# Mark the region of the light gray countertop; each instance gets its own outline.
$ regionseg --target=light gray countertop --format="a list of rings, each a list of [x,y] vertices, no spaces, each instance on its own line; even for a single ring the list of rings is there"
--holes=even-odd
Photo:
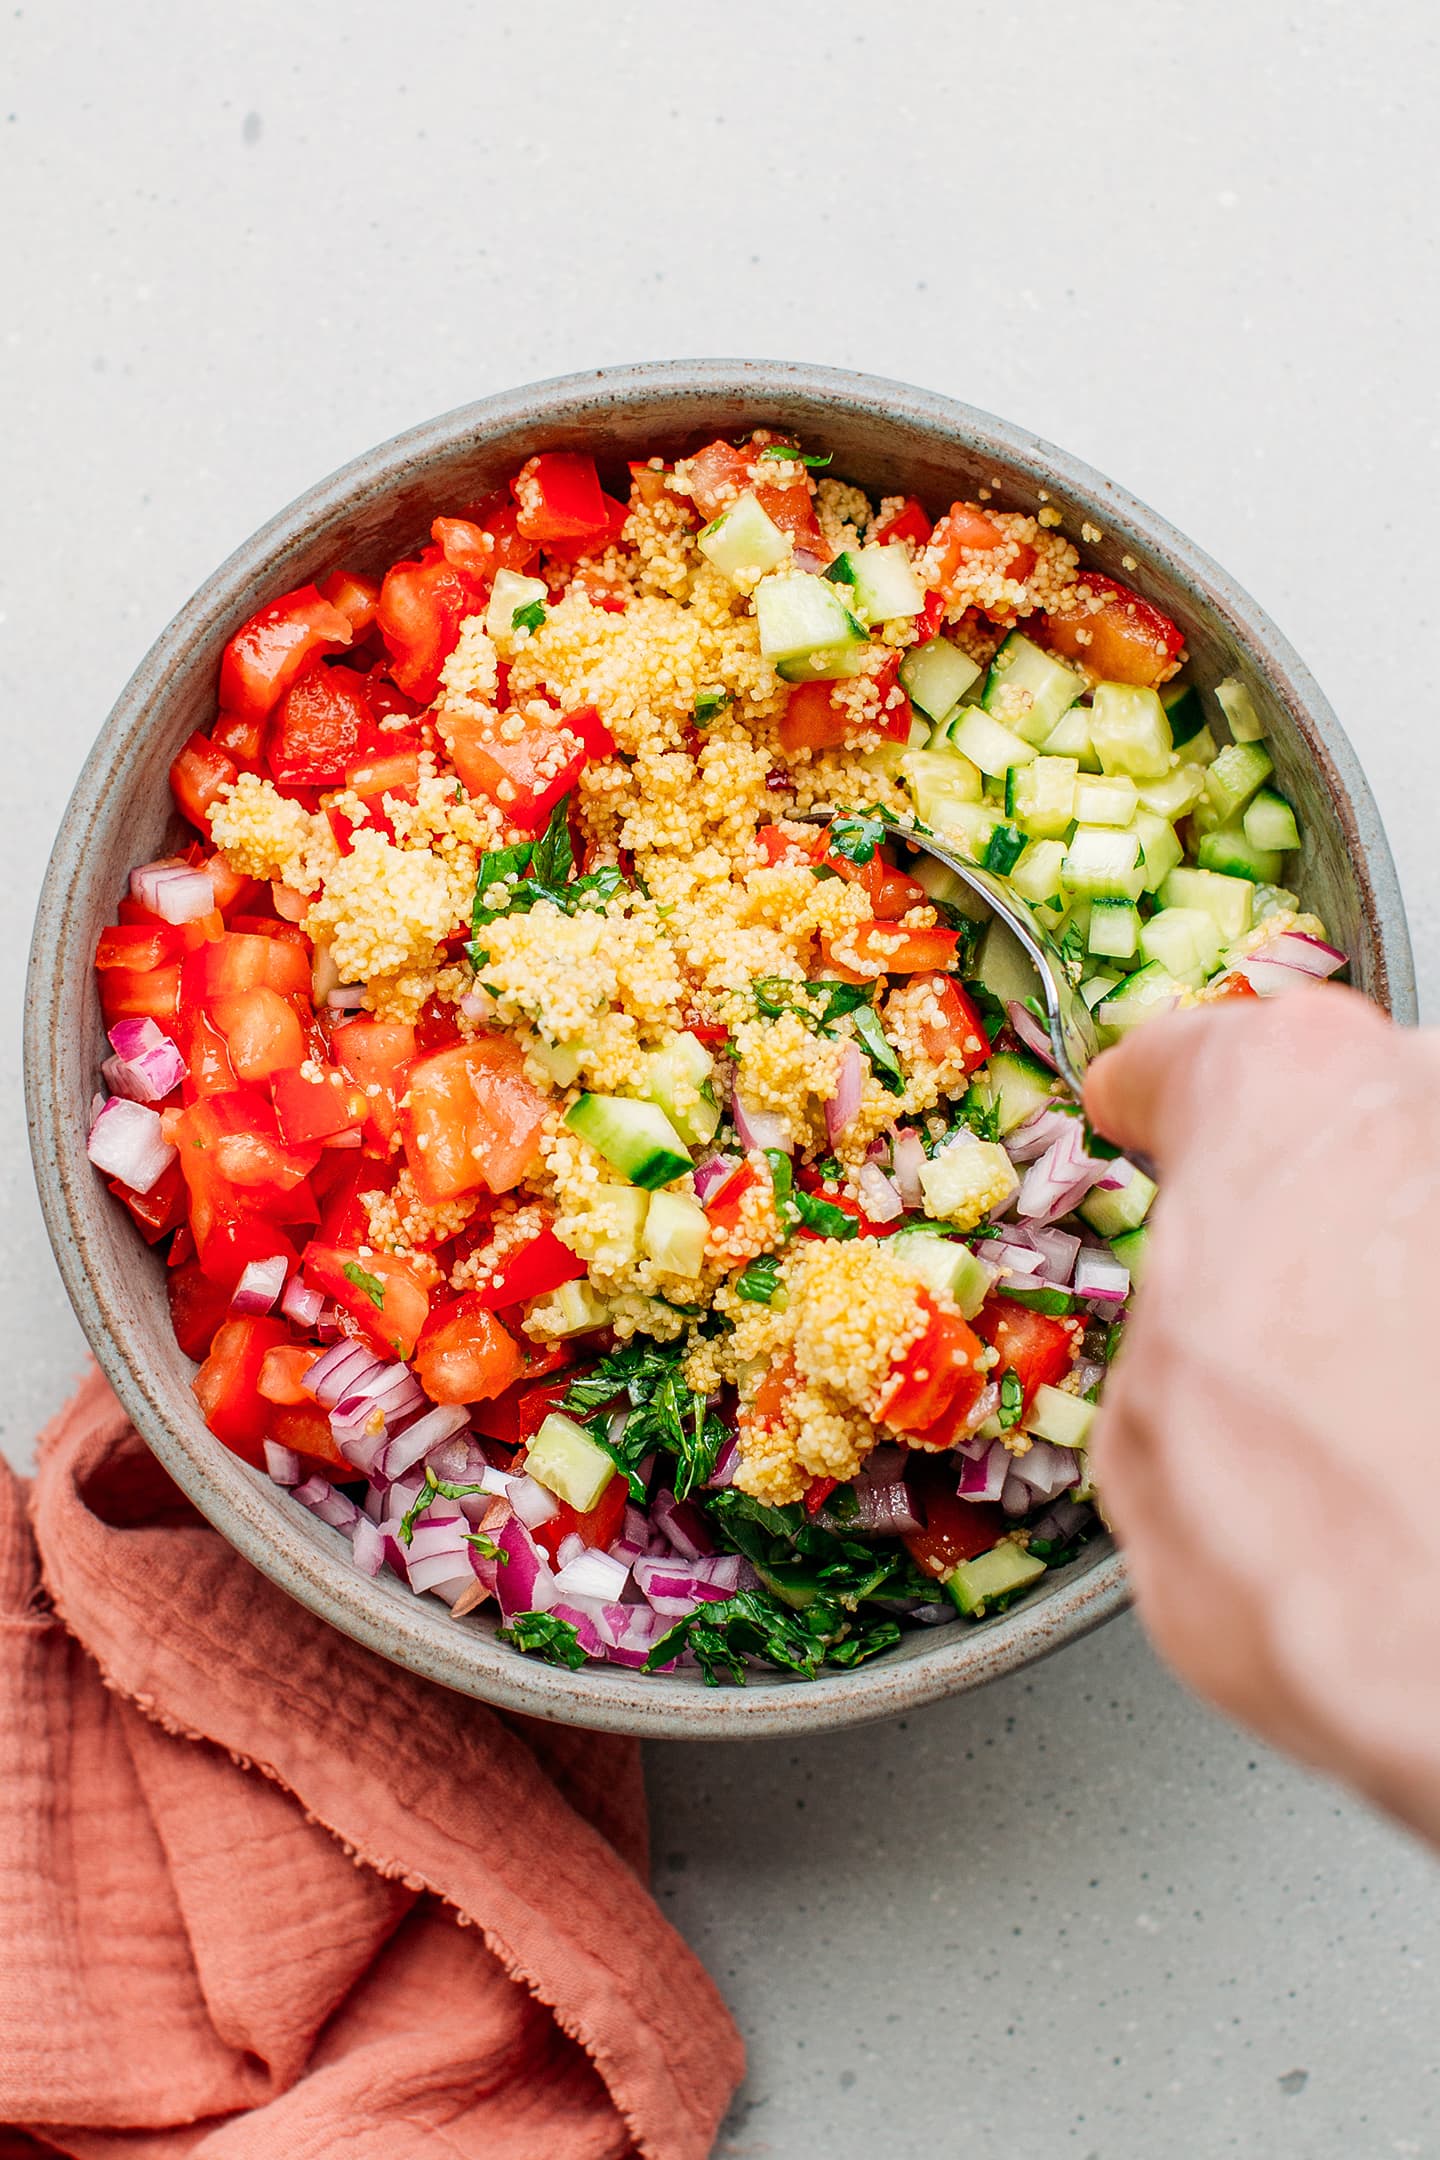
[[[53,829],[91,736],[136,659],[204,573],[283,501],[373,440],[490,389],[604,361],[725,352],[822,359],[915,380],[1030,424],[1135,489],[1220,558],[1286,628],[1329,692],[1371,772],[1405,884],[1428,1011],[1440,961],[1434,665],[1440,573],[1433,151],[1437,114],[1436,29],[1420,0],[1296,8],[1259,0],[864,6],[552,6],[527,16],[440,0],[421,11],[266,0],[224,12],[157,0],[106,10],[54,0],[10,12],[0,29],[5,311],[1,669],[12,855],[4,886],[0,1304],[7,1372],[0,1441],[19,1460],[83,1362],[32,1193],[19,1096],[18,1013],[31,910]],[[751,2044],[752,2074],[717,2151],[776,2160],[920,2153],[1128,2160],[1274,2152],[1323,2160],[1436,2154],[1440,2000],[1432,1862],[1364,1812],[1212,1720],[1177,1692],[1127,1619],[1029,1674],[906,1721],[808,1745],[650,1750],[658,1894],[725,1988]]]

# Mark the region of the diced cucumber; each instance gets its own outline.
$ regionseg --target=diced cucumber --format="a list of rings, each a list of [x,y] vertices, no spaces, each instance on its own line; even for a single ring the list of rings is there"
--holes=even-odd
[[[1286,798],[1270,787],[1262,787],[1246,808],[1242,821],[1245,838],[1256,850],[1283,854],[1300,846],[1300,835],[1293,808]]]
[[[607,1182],[595,1189],[586,1211],[592,1263],[601,1273],[613,1273],[632,1266],[639,1260],[650,1194],[642,1188]]]
[[[714,1061],[695,1035],[686,1030],[649,1054],[647,1062],[649,1079],[648,1098],[662,1109],[687,1147],[705,1146],[714,1136],[722,1116],[712,1083]]]
[[[1086,776],[1077,781],[1074,791],[1074,817],[1080,824],[1123,828],[1134,823],[1138,800],[1135,782],[1126,775]]]
[[[1114,1254],[1129,1271],[1133,1288],[1139,1288],[1143,1281],[1149,1233],[1148,1227],[1143,1225],[1112,1238],[1111,1244]]]
[[[1216,873],[1207,869],[1182,866],[1169,873],[1157,896],[1162,907],[1199,907],[1211,914],[1227,944],[1242,936],[1252,925],[1253,885],[1246,879]]]
[[[1176,754],[1181,762],[1207,768],[1218,753],[1219,746],[1208,724],[1177,748]]]
[[[1206,796],[1223,823],[1233,821],[1273,770],[1273,762],[1262,741],[1228,744],[1221,749],[1207,771],[1204,784]]]
[[[566,1282],[550,1294],[548,1301],[552,1313],[547,1325],[549,1336],[566,1337],[593,1332],[610,1324],[612,1307],[598,1296],[585,1277]]]
[[[1007,1540],[973,1559],[959,1563],[945,1581],[944,1587],[963,1616],[972,1617],[982,1614],[987,1603],[1027,1586],[1046,1572],[1045,1562],[1016,1543]]]
[[[1283,870],[1283,856],[1279,853],[1254,848],[1240,824],[1228,824],[1201,836],[1196,851],[1196,861],[1202,869],[1247,879],[1255,883],[1274,884]]]
[[[1171,768],[1173,748],[1168,720],[1157,692],[1131,684],[1099,683],[1093,693],[1090,726],[1091,738],[1103,772],[1126,774],[1137,781],[1161,779]]]
[[[1178,762],[1163,778],[1139,784],[1138,797],[1140,806],[1172,823],[1189,813],[1200,800],[1204,792],[1204,773],[1202,768]]]
[[[1062,873],[1066,889],[1088,896],[1137,900],[1144,887],[1144,865],[1140,862],[1141,843],[1138,831],[1103,828],[1078,827],[1069,842]]]
[[[755,589],[754,602],[762,655],[786,672],[786,680],[830,679],[830,660],[838,654],[859,665],[869,640],[866,630],[844,604],[836,587],[819,576],[798,571],[767,576]]]
[[[534,1480],[578,1512],[587,1513],[594,1508],[617,1470],[614,1461],[577,1422],[561,1413],[552,1411],[544,1420],[526,1449],[524,1469]]]
[[[546,606],[550,599],[550,590],[543,579],[523,576],[507,568],[500,568],[496,572],[485,616],[485,628],[492,641],[508,646],[514,641],[514,614],[538,601]]]
[[[1037,1060],[1027,1054],[998,1050],[993,1053],[988,1066],[989,1087],[1001,1135],[1008,1134],[1037,1112],[1051,1105],[1061,1090],[1055,1075]]]
[[[1171,1007],[1183,985],[1160,963],[1152,961],[1129,975],[1114,992],[1095,1008],[1096,1021],[1111,1036],[1118,1036]]]
[[[663,1270],[684,1277],[698,1277],[703,1265],[709,1226],[704,1209],[692,1195],[655,1190],[650,1196],[642,1239],[644,1252]]]
[[[958,805],[979,803],[984,793],[981,773],[968,759],[951,750],[908,750],[899,761],[899,772],[909,788],[918,816],[937,831],[943,830],[948,814]]]
[[[973,761],[983,773],[999,777],[1013,766],[1028,763],[1036,757],[1036,746],[996,721],[980,707],[965,708],[950,728],[948,738],[951,745]]]
[[[928,854],[919,854],[905,866],[931,899],[957,909],[974,921],[987,922],[993,919],[985,899],[973,891],[947,864]]]
[[[573,1084],[578,1076],[583,1043],[577,1042],[549,1043],[543,1037],[536,1040],[530,1052],[544,1068],[559,1087],[566,1088]]]
[[[914,569],[908,551],[899,544],[868,545],[850,556],[857,611],[870,623],[912,617],[924,611],[926,591]]]
[[[1079,993],[1088,1008],[1093,1011],[1121,984],[1124,978],[1120,973],[1109,971],[1098,971],[1084,978],[1079,985]]]
[[[1160,694],[1170,725],[1173,744],[1178,748],[1190,740],[1205,726],[1205,717],[1198,691],[1193,684],[1172,682],[1161,687]]]
[[[1018,631],[1012,631],[998,650],[987,675],[982,701],[985,709],[1028,742],[1043,744],[1063,714],[1078,700],[1085,688],[1085,678],[1079,671],[1040,648]]]
[[[1212,915],[1200,908],[1171,907],[1155,913],[1141,928],[1140,946],[1146,961],[1158,961],[1175,977],[1197,990],[1217,965],[1222,948],[1222,938]]]
[[[1142,808],[1136,811],[1134,827],[1141,840],[1143,863],[1143,891],[1155,893],[1170,872],[1183,861],[1183,848],[1170,822],[1162,816]]]
[[[1229,677],[1216,686],[1214,694],[1230,728],[1235,743],[1247,743],[1262,739],[1268,731],[1259,714],[1249,690],[1238,678]]]
[[[1074,1449],[1086,1447],[1097,1405],[1084,1401],[1080,1396],[1042,1382],[1036,1389],[1025,1421],[1025,1427],[1033,1436],[1058,1446]]]
[[[689,1151],[658,1103],[584,1093],[566,1114],[566,1121],[631,1183],[652,1190],[674,1181],[692,1168]]]
[[[900,666],[899,679],[913,705],[933,722],[942,722],[979,678],[981,671],[978,663],[949,639],[939,636],[909,650]]]
[[[958,853],[979,864],[984,862],[994,834],[1004,822],[999,806],[991,802],[973,802],[942,800],[932,803],[931,813],[924,818],[942,839]]]
[[[1013,818],[1030,838],[1062,839],[1076,815],[1077,760],[1041,754],[1028,764],[1011,766],[1005,774],[1005,807],[1007,816]]]
[[[990,834],[981,861],[982,867],[998,875],[1009,875],[1025,848],[1025,837],[1015,825],[1004,822],[996,825]]]
[[[787,560],[793,550],[789,537],[770,517],[753,493],[745,492],[701,530],[696,543],[699,552],[733,582],[749,590],[760,578]]]
[[[1071,918],[1073,904],[1062,891],[1052,900],[1031,904],[1038,925],[1054,940],[1058,941]],[[1037,843],[1038,845],[1062,845],[1059,843]],[[1013,885],[1014,875],[1013,871],[1010,878]]]
[[[1096,772],[1100,771],[1100,763],[1095,751],[1091,733],[1091,709],[1088,705],[1075,704],[1064,714],[1041,747],[1046,755],[1061,755],[1074,757],[1083,771]]]
[[[975,977],[988,992],[1003,1004],[1036,996],[1038,988],[1038,979],[1034,965],[1014,934],[998,917],[992,916],[980,944],[975,965]]]
[[[1028,844],[1009,874],[1013,890],[1034,906],[1041,907],[1063,899],[1063,865],[1066,853],[1064,841],[1057,839],[1035,839]]]
[[[965,1319],[972,1319],[980,1310],[995,1280],[993,1272],[961,1241],[922,1230],[903,1231],[886,1241],[885,1256],[931,1289],[952,1299]]]
[[[1117,1190],[1092,1189],[1079,1206],[1078,1212],[1087,1225],[1103,1238],[1113,1238],[1138,1227],[1146,1218],[1158,1190],[1154,1182],[1136,1167],[1128,1184]]]
[[[1087,939],[1088,950],[1096,956],[1123,960],[1133,958],[1138,948],[1141,925],[1138,910],[1132,901],[1095,895],[1092,899]]]

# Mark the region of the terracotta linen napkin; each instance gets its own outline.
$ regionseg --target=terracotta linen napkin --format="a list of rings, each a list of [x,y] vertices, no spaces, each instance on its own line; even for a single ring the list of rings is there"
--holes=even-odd
[[[96,1373],[45,1434],[32,1491],[6,1470],[0,1488],[0,2125],[0,2155],[57,2151],[80,2160],[480,2160],[702,2160],[742,2067],[740,2041],[710,1980],[647,1895],[645,1801],[634,1743],[510,1718],[395,1669],[306,1613],[232,1551],[169,1483]]]

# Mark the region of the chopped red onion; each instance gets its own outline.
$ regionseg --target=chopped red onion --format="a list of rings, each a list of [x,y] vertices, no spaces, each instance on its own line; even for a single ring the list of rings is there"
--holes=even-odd
[[[739,1589],[743,1564],[740,1555],[716,1555],[700,1560],[684,1562],[645,1558],[635,1560],[631,1573],[649,1604],[658,1612],[680,1618],[704,1601],[722,1601]]]
[[[865,1162],[858,1172],[857,1182],[860,1198],[865,1214],[874,1222],[883,1223],[897,1220],[904,1212],[904,1203],[896,1186],[874,1162]]]
[[[1086,1247],[1078,1254],[1073,1273],[1073,1289],[1077,1295],[1109,1303],[1123,1303],[1130,1295],[1130,1274],[1128,1268],[1112,1254],[1093,1247]]]
[[[478,1472],[476,1480],[488,1495],[508,1499],[512,1489],[521,1479],[514,1473],[508,1472],[496,1466],[488,1466]]]
[[[716,1152],[709,1155],[696,1165],[693,1175],[696,1196],[703,1204],[712,1191],[725,1182],[740,1165],[741,1157]]]
[[[1067,1285],[1082,1241],[1079,1237],[1057,1227],[1027,1223],[1016,1228],[1016,1242],[1032,1247],[1040,1256],[1047,1275],[1058,1284]]]
[[[1048,1027],[1041,1022],[1019,1000],[1009,1000],[1006,1006],[1007,1016],[1012,1030],[1028,1051],[1053,1071],[1058,1070]]]
[[[167,923],[180,925],[212,913],[216,905],[214,887],[209,873],[171,859],[137,867],[130,874],[130,893],[133,898]]]
[[[1038,1250],[1002,1239],[992,1245],[987,1256],[989,1262],[994,1266],[1010,1270],[1011,1275],[1028,1276],[1038,1275],[1043,1264],[1042,1255]]]
[[[1268,948],[1238,962],[1235,970],[1246,978],[1261,996],[1282,995],[1305,988],[1320,979],[1309,970],[1292,964],[1277,957]]]
[[[286,1283],[280,1299],[280,1311],[302,1328],[311,1329],[319,1322],[324,1303],[323,1293],[305,1283],[299,1273],[295,1273]]]
[[[629,1571],[624,1564],[603,1551],[588,1549],[561,1566],[556,1575],[557,1588],[566,1596],[580,1596],[613,1601],[619,1599],[628,1579]]]
[[[464,1594],[475,1588],[475,1579],[466,1558],[442,1555],[434,1559],[412,1564],[409,1571],[410,1588],[417,1594],[428,1591],[452,1605]]]
[[[1013,1518],[1022,1516],[1030,1511],[1033,1504],[1030,1488],[1021,1477],[1012,1472],[1006,1479],[1000,1497],[1001,1504],[1005,1513]]]
[[[1101,1174],[1096,1180],[1095,1189],[1101,1191],[1116,1191],[1125,1189],[1132,1183],[1135,1173],[1135,1166],[1124,1155],[1102,1161]]]
[[[892,1154],[894,1180],[905,1209],[915,1209],[921,1206],[923,1197],[920,1182],[920,1171],[926,1160],[923,1141],[919,1133],[910,1127],[896,1133]]]
[[[154,1109],[117,1095],[102,1103],[90,1127],[86,1151],[96,1167],[137,1193],[148,1192],[177,1157],[177,1149],[164,1138],[160,1116]]]
[[[748,1151],[776,1150],[788,1154],[794,1145],[786,1121],[775,1113],[748,1108],[737,1090],[732,1103],[732,1118],[742,1146]]]
[[[507,1498],[515,1514],[527,1529],[532,1530],[552,1519],[559,1511],[559,1503],[549,1491],[527,1474],[513,1479]]]
[[[967,1415],[962,1430],[967,1435],[974,1433],[992,1417],[996,1415],[1000,1406],[1000,1393],[998,1383],[991,1382],[984,1388]]]
[[[1078,1127],[1079,1121],[1074,1115],[1057,1109],[1045,1109],[1035,1113],[1005,1137],[1003,1144],[1012,1161],[1021,1165],[1037,1160],[1069,1129]]]
[[[604,1607],[606,1615],[621,1614],[625,1617],[617,1623],[615,1641],[608,1644],[604,1654],[609,1662],[633,1669],[643,1668],[650,1653],[668,1630],[672,1622],[647,1606]],[[671,1660],[659,1670],[671,1671],[676,1661]]]
[[[590,1549],[578,1532],[573,1531],[562,1537],[554,1553],[554,1563],[558,1569]]]
[[[314,1476],[293,1488],[293,1497],[331,1527],[350,1532],[360,1517],[360,1511],[352,1501],[322,1477]]]
[[[825,1104],[827,1135],[832,1146],[837,1145],[849,1127],[860,1108],[864,1081],[864,1060],[858,1045],[848,1040],[842,1044],[840,1062],[832,1094]]]
[[[304,1475],[299,1455],[294,1451],[267,1438],[263,1444],[265,1468],[272,1481],[279,1485],[293,1487],[301,1483]]]
[[[574,1629],[579,1646],[589,1657],[605,1657],[605,1648],[593,1613],[573,1603],[558,1600],[551,1609],[555,1617],[569,1623]]]
[[[733,1482],[740,1458],[738,1439],[732,1436],[721,1451],[711,1476],[705,1482],[707,1490],[727,1489]]]
[[[1078,1120],[1068,1119],[1065,1130],[1056,1137],[1044,1155],[1029,1165],[1016,1202],[1017,1214],[1045,1225],[1071,1211],[1102,1175],[1106,1166],[1085,1154],[1082,1131]]]
[[[1348,957],[1343,951],[1305,932],[1291,930],[1278,933],[1249,957],[1287,966],[1316,980],[1327,979],[1348,965]],[[1239,964],[1243,969],[1249,962],[1243,962]]]
[[[1001,1441],[993,1441],[987,1447],[985,1453],[976,1460],[967,1460],[962,1470],[958,1487],[958,1497],[973,1502],[994,1502],[999,1500],[1013,1468],[1013,1459]]]
[[[412,1468],[430,1451],[468,1426],[469,1412],[464,1405],[437,1405],[390,1437],[375,1465],[377,1474],[392,1480]]]
[[[854,1506],[842,1518],[829,1509],[823,1510],[820,1519],[824,1525],[845,1536],[903,1536],[923,1529],[923,1517],[909,1489],[904,1473],[905,1454],[902,1450],[883,1445],[873,1449],[862,1472],[849,1487]]]
[[[379,1528],[363,1514],[357,1520],[352,1530],[352,1559],[357,1569],[368,1576],[379,1576],[384,1558],[384,1544]]]
[[[516,1612],[550,1609],[558,1595],[554,1575],[545,1556],[518,1515],[512,1513],[495,1535],[495,1544],[506,1559],[496,1566],[494,1585],[502,1614],[507,1620]]]
[[[263,1261],[251,1261],[242,1271],[231,1299],[231,1310],[248,1315],[263,1315],[272,1310],[283,1289],[292,1258],[288,1253],[281,1253]]]
[[[104,1061],[100,1070],[111,1092],[135,1102],[153,1104],[164,1100],[184,1079],[187,1069],[176,1044],[151,1018],[118,1020],[108,1035],[116,1054]]]
[[[302,1382],[303,1389],[323,1410],[333,1409],[347,1389],[347,1385],[373,1370],[381,1369],[384,1361],[363,1345],[346,1336],[326,1352],[309,1368]]]
[[[691,1501],[678,1501],[668,1490],[661,1490],[654,1497],[649,1510],[651,1524],[660,1530],[674,1550],[687,1560],[698,1559],[714,1552],[715,1548],[704,1517]]]

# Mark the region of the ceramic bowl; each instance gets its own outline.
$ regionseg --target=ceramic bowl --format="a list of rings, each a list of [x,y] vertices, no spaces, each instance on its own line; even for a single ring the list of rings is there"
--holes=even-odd
[[[834,452],[834,469],[875,493],[915,492],[933,512],[985,487],[999,506],[1032,510],[1048,497],[1074,534],[1084,519],[1102,532],[1088,559],[1131,580],[1183,626],[1200,684],[1238,673],[1267,717],[1281,784],[1297,805],[1307,841],[1298,887],[1353,958],[1353,980],[1403,1021],[1414,1020],[1413,972],[1401,898],[1376,807],[1340,725],[1295,652],[1257,606],[1205,555],[1125,491],[1024,430],[920,389],[823,367],[708,360],[605,369],[493,396],[420,426],[357,459],[282,511],[214,573],[160,636],[105,721],[63,819],[41,898],[27,993],[27,1090],[35,1166],[49,1234],[82,1327],[135,1424],[178,1485],[241,1553],[304,1605],[375,1651],[445,1686],[542,1718],[632,1733],[703,1739],[816,1732],[890,1715],[985,1682],[1064,1645],[1124,1607],[1124,1564],[1108,1540],[1098,1540],[1018,1607],[983,1624],[916,1631],[877,1662],[803,1683],[759,1674],[744,1688],[708,1689],[695,1672],[647,1678],[610,1666],[558,1671],[510,1651],[482,1613],[456,1622],[441,1603],[350,1567],[347,1542],[222,1448],[203,1427],[167,1317],[162,1263],[142,1246],[86,1159],[86,1119],[104,1038],[90,960],[132,864],[163,853],[174,828],[165,774],[180,743],[213,717],[218,656],[231,630],[268,597],[343,565],[379,570],[426,534],[432,515],[485,493],[539,448],[582,447],[609,461],[675,451],[761,423],[792,430]]]

